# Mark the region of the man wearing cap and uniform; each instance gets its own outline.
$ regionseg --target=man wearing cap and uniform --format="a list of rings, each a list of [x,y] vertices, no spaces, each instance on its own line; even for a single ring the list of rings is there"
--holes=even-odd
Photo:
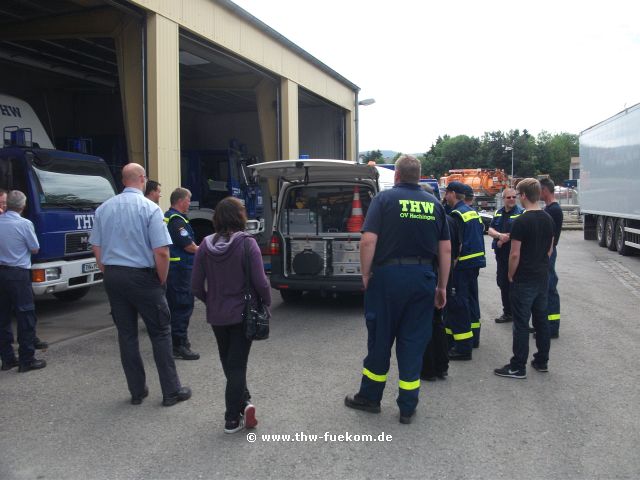
[[[172,192],[170,198],[171,207],[163,216],[173,243],[170,247],[170,265],[167,283],[167,299],[171,315],[171,328],[174,357],[186,360],[196,360],[200,358],[199,354],[192,351],[187,333],[190,320],[194,307],[194,298],[191,288],[191,280],[194,257],[198,247],[194,241],[195,233],[187,217],[191,199],[191,192],[187,189],[178,187]]]
[[[496,211],[490,225],[488,232],[489,236],[493,238],[492,245],[496,258],[497,267],[496,280],[501,292],[501,298],[503,313],[501,316],[495,319],[495,323],[504,323],[512,321],[512,312],[509,294],[510,290],[510,283],[508,279],[508,266],[510,250],[510,234],[513,222],[518,217],[525,211],[515,203],[517,198],[515,189],[511,188],[507,188],[502,193],[504,206]]]
[[[478,276],[476,275],[472,285],[470,308],[471,318],[471,326],[473,334],[473,348],[478,348],[479,344],[481,324],[481,316],[479,300],[479,295]],[[474,193],[472,188],[469,184],[464,184],[465,194],[465,204],[473,210]],[[484,224],[481,217],[477,217],[482,225],[484,230]]]
[[[347,407],[378,414],[390,364],[391,349],[395,341],[399,375],[399,387],[397,401],[400,411],[400,423],[411,423],[418,401],[423,353],[431,335],[434,306],[442,309],[446,302],[446,286],[450,268],[450,249],[449,232],[443,208],[434,196],[423,191],[419,186],[420,162],[413,156],[403,155],[396,162],[394,188],[378,193],[373,199],[367,212],[360,244],[361,269],[365,291],[365,317],[368,334],[368,353],[364,360],[360,388],[355,396],[347,396],[344,403]],[[438,264],[437,275],[434,267]]]
[[[452,347],[449,353],[450,360],[471,360],[473,343],[472,316],[472,307],[474,284],[477,280],[479,269],[486,266],[483,234],[484,230],[479,214],[465,203],[465,186],[460,182],[455,181],[448,184],[445,194],[445,199],[452,210],[450,214],[457,221],[460,241],[460,250],[453,274],[453,285],[452,296],[456,297],[449,311],[447,332],[451,335]]]

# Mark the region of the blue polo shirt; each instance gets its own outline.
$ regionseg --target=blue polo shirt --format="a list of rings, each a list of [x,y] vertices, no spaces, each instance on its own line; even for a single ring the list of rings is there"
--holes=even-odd
[[[35,233],[34,225],[31,221],[20,216],[17,212],[9,210],[5,213],[0,215],[0,230],[1,234],[0,249],[0,265],[27,269],[31,269],[31,250],[39,250],[39,243]]]
[[[439,241],[450,239],[444,208],[434,196],[422,190],[420,186],[415,184],[401,183],[396,185],[391,189],[380,192],[373,199],[367,213],[362,232],[370,232],[378,235],[373,264],[378,265],[393,258],[410,257],[437,257]]]
[[[151,268],[156,267],[152,249],[170,245],[172,242],[163,219],[163,213],[158,205],[144,197],[143,192],[135,188],[127,187],[118,195],[104,202],[96,211],[94,224],[90,239],[90,244],[101,247],[101,260],[104,265],[113,265],[140,268]]]

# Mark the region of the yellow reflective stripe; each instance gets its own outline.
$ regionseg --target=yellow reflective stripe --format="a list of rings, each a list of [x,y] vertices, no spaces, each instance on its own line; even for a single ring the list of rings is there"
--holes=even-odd
[[[463,340],[474,337],[473,336],[473,334],[470,330],[469,332],[457,334],[453,334],[454,341],[455,340]]]
[[[516,218],[520,216],[522,214],[518,214],[516,215],[512,215],[511,218]]]
[[[362,374],[373,381],[378,382],[386,382],[387,376],[387,374],[379,375],[373,373],[367,369],[363,368]]]
[[[177,214],[173,214],[169,217],[164,217],[164,221],[165,223],[169,223],[171,219],[175,218],[173,217],[178,217],[182,219],[186,222],[184,223],[189,223],[188,219],[187,219],[181,215]]]
[[[404,380],[399,380],[399,388],[405,390],[414,390],[419,388],[420,386],[420,381],[419,379],[411,382],[402,381]]]
[[[460,214],[462,218],[465,223],[474,219],[480,219],[480,218],[477,212],[472,210],[465,213]]]
[[[179,257],[171,257],[170,260],[172,262],[178,262],[182,259]]]
[[[560,320],[560,314],[551,314],[549,315],[548,316],[548,320],[552,321],[556,320]]]
[[[494,215],[496,217],[501,217],[502,215],[503,214],[499,213],[496,211]]]
[[[479,329],[481,327],[481,323],[479,322],[473,322],[475,323],[471,323],[471,328],[474,329]]]
[[[453,333],[451,329],[449,328],[445,328],[445,333],[449,335],[452,335]]]
[[[458,258],[458,261],[462,261],[478,257],[483,256],[484,256],[484,252],[478,252],[476,253],[467,255]]]

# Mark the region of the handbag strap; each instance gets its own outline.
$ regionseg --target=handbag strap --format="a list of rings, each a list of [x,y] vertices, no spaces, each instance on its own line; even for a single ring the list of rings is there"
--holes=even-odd
[[[243,267],[245,278],[245,297],[251,295],[251,284],[252,286],[251,277],[250,258],[249,254],[249,250],[247,246],[246,237],[243,241],[244,253],[244,263]]]

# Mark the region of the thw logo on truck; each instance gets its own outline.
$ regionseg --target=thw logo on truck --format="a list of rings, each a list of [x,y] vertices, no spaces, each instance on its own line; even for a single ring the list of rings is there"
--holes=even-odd
[[[93,227],[94,215],[83,215],[79,214],[74,216],[77,223],[77,230],[91,230]]]
[[[21,115],[20,108],[15,106],[9,105],[0,104],[0,114],[4,116],[7,116],[21,118]]]

